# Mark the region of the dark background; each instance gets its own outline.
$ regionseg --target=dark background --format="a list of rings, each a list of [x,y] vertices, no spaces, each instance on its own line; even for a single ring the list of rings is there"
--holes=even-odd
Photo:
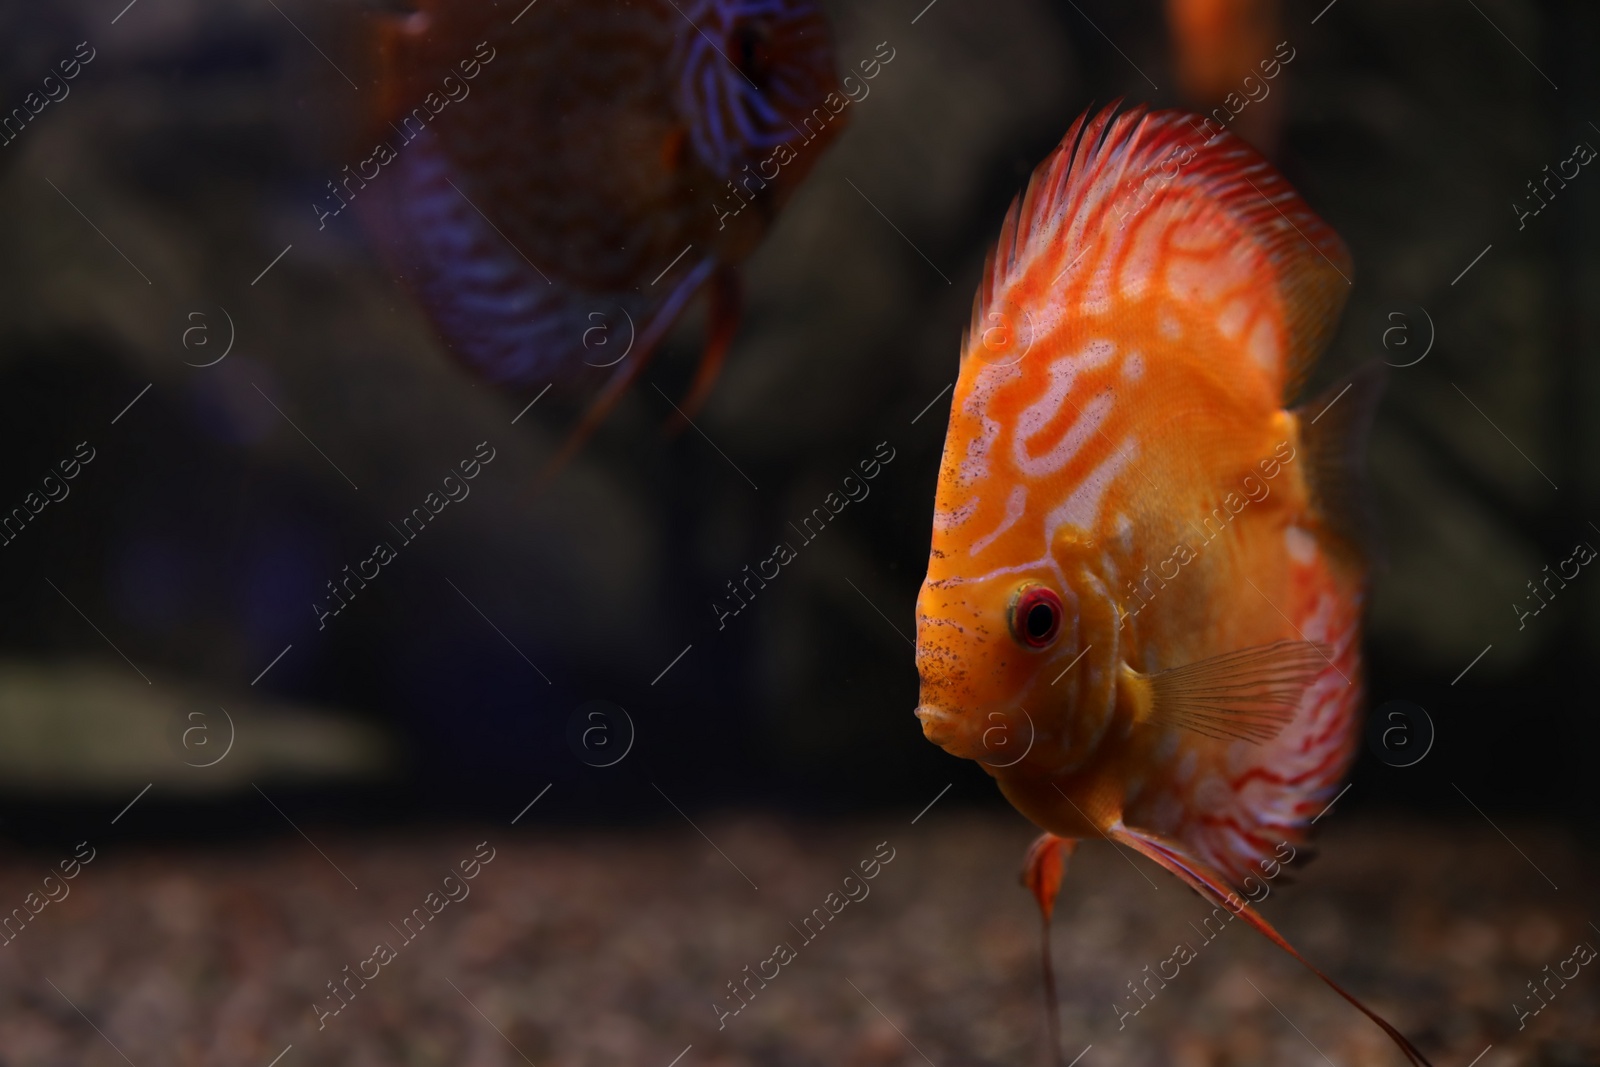
[[[843,67],[887,39],[897,53],[747,268],[748,316],[699,428],[669,440],[660,429],[693,370],[703,327],[698,306],[583,454],[541,495],[529,491],[578,407],[557,393],[510,426],[531,396],[486,388],[451,361],[348,216],[317,232],[309,205],[344,161],[360,99],[283,14],[353,67],[347,8],[142,1],[112,26],[105,3],[7,6],[0,88],[17,99],[85,37],[99,55],[0,157],[0,504],[10,507],[85,439],[98,457],[0,556],[0,719],[7,723],[0,835],[40,843],[154,782],[133,835],[228,838],[284,830],[249,782],[299,810],[360,825],[507,817],[553,781],[543,818],[578,823],[678,820],[671,809],[756,808],[811,817],[919,808],[949,782],[951,805],[1000,804],[985,775],[924,742],[916,722],[911,609],[923,573],[947,396],[911,424],[952,378],[978,272],[1007,204],[1079,111],[1112,98],[1177,104],[1165,27],[1156,4],[941,1],[911,26],[903,4],[835,7],[836,52]],[[1416,767],[1390,768],[1363,749],[1346,807],[1476,820],[1462,793],[1487,810],[1588,829],[1597,808],[1587,769],[1600,742],[1588,677],[1600,639],[1600,583],[1585,572],[1520,633],[1513,610],[1527,582],[1596,533],[1597,182],[1587,169],[1520,233],[1509,205],[1580,139],[1598,145],[1593,5],[1343,0],[1287,8],[1282,33],[1298,53],[1276,85],[1287,105],[1278,165],[1352,247],[1357,281],[1323,380],[1374,357],[1407,362],[1437,333],[1424,361],[1393,372],[1372,444],[1374,499],[1385,537],[1367,643],[1372,704],[1404,697],[1428,709],[1438,738]],[[709,602],[884,440],[897,452],[881,477],[721,633]],[[309,603],[486,438],[498,459],[321,633]],[[614,768],[586,767],[566,738],[574,709],[596,698],[623,706],[637,729],[633,751]],[[224,707],[238,717],[238,753],[209,771],[185,766],[178,735],[190,710]],[[224,307],[237,328],[234,351],[217,367],[190,368],[221,351]],[[192,311],[204,315],[212,347],[184,349]],[[1384,345],[1396,320],[1409,324],[1411,348]]]

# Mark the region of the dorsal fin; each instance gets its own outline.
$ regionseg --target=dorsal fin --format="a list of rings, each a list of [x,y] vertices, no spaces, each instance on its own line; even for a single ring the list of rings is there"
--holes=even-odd
[[[1118,100],[1095,114],[1080,114],[1058,147],[1035,170],[1024,194],[1012,203],[977,294],[968,340],[980,336],[991,311],[1004,299],[1006,289],[1031,267],[1047,262],[1052,276],[1066,274],[1123,223],[1140,213],[1160,210],[1225,220],[1236,244],[1242,236],[1281,297],[1287,336],[1283,373],[1285,406],[1294,399],[1331,337],[1350,287],[1351,260],[1343,242],[1269,163],[1238,137],[1191,113],[1174,110],[1148,111],[1141,105],[1117,116]]]

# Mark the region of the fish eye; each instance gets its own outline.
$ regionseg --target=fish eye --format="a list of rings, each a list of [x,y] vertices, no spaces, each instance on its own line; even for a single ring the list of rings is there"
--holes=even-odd
[[[1061,598],[1052,590],[1042,585],[1029,585],[1021,588],[1013,599],[1011,614],[1011,629],[1015,638],[1026,646],[1037,649],[1046,647],[1054,640],[1060,631],[1064,613]]]
[[[770,48],[771,29],[761,21],[747,19],[739,21],[733,28],[731,35],[731,57],[742,74],[758,87],[765,87],[771,73],[772,59]]]

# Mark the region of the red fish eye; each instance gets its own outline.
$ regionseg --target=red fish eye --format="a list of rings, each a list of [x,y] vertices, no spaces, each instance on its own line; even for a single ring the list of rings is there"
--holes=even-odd
[[[1032,648],[1042,648],[1050,644],[1059,633],[1064,613],[1062,603],[1058,595],[1047,587],[1035,585],[1023,588],[1013,602],[1011,625],[1012,631],[1017,640]]]

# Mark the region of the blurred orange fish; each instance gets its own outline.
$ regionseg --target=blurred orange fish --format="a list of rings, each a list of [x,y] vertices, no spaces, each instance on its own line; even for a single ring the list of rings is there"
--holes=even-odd
[[[980,289],[963,352],[937,488],[929,569],[917,603],[918,717],[928,738],[956,756],[980,760],[1018,810],[1047,832],[1030,852],[1027,874],[1047,924],[1066,858],[1079,839],[1104,837],[1145,854],[1303,960],[1230,885],[1268,867],[1280,842],[1292,849],[1334,794],[1353,757],[1362,695],[1360,645],[1365,588],[1358,465],[1382,382],[1365,371],[1302,408],[1287,407],[1331,337],[1349,288],[1350,258],[1341,240],[1258,154],[1228,132],[1212,135],[1196,115],[1139,109],[1114,117],[1115,106],[1079,118],[1009,213]],[[1387,1032],[1415,1064],[1427,1061],[1398,1031],[1316,971]]]
[[[1269,156],[1275,151],[1282,121],[1282,94],[1274,94],[1271,81],[1277,75],[1287,42],[1278,43],[1281,0],[1166,0],[1167,18],[1171,33],[1178,87],[1184,98],[1209,114],[1222,119],[1224,125],[1236,115],[1235,132]]]
[[[421,0],[414,14],[382,18],[376,43],[381,145],[358,168],[367,181],[344,189],[371,231],[457,356],[492,382],[534,386],[593,367],[616,369],[568,447],[582,440],[642,369],[694,294],[709,284],[712,314],[702,362],[684,408],[691,412],[706,397],[737,326],[740,302],[736,265],[755,249],[777,212],[845,123],[827,21],[813,0],[543,0],[527,4]]]

